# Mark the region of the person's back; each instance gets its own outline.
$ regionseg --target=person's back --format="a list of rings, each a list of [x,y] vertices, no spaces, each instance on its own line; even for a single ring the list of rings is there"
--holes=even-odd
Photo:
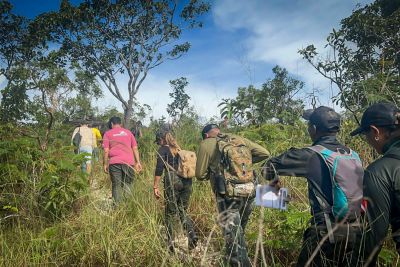
[[[96,138],[95,147],[94,145],[93,152],[93,156],[96,162],[100,161],[99,160],[99,147],[101,143],[102,139],[102,136],[100,132],[96,127],[91,127],[92,131]]]
[[[267,168],[265,175],[269,178],[275,178],[276,174],[287,176],[306,177],[308,184],[308,193],[312,217],[309,228],[304,233],[303,246],[298,259],[297,266],[313,266],[349,264],[351,261],[351,266],[358,266],[358,248],[361,236],[361,228],[357,220],[361,209],[363,170],[360,159],[357,154],[339,142],[336,137],[340,129],[340,115],[330,108],[322,106],[314,110],[306,112],[304,118],[309,121],[308,131],[313,142],[312,146],[298,149],[293,148],[282,154],[269,160],[266,164]]]
[[[85,172],[90,173],[91,171],[91,164],[92,158],[93,148],[96,147],[96,138],[91,128],[89,128],[87,124],[83,123],[73,131],[72,138],[71,140],[73,141],[76,134],[78,134],[81,136],[79,144],[78,152],[81,153],[86,153],[90,154],[90,156],[86,156],[86,161],[82,166],[82,168]]]
[[[234,266],[251,266],[247,253],[244,234],[246,226],[254,206],[255,187],[254,186],[254,177],[251,171],[252,167],[250,162],[254,163],[265,159],[269,157],[269,152],[261,146],[245,138],[229,134],[220,133],[218,124],[209,124],[204,127],[202,131],[203,140],[200,145],[198,152],[196,166],[196,175],[197,179],[202,180],[209,178],[215,195],[218,209],[225,238],[225,258],[226,262]],[[246,174],[242,177],[237,172],[233,173],[229,172],[230,168],[241,165],[241,170]],[[225,164],[221,162],[221,158],[224,159]],[[250,170],[251,176],[246,176]],[[241,151],[244,158],[240,158]]]
[[[153,188],[155,197],[160,199],[161,195],[159,188],[161,177],[164,173],[163,185],[164,183],[165,219],[167,233],[168,245],[169,250],[173,253],[174,249],[173,241],[174,243],[174,223],[175,215],[178,215],[184,229],[187,233],[189,249],[193,249],[197,244],[198,239],[191,219],[187,212],[192,191],[192,179],[179,176],[177,170],[179,165],[180,157],[178,153],[182,150],[170,132],[158,132],[156,135],[156,141],[160,146],[157,153],[157,160],[156,164]]]
[[[134,179],[134,170],[141,172],[142,168],[136,141],[134,137],[130,131],[122,127],[121,126],[121,118],[117,117],[112,117],[109,121],[109,130],[104,134],[103,141],[104,154],[103,167],[105,172],[110,174],[112,185],[112,196],[114,200],[114,204],[120,202],[122,198],[130,194],[131,190],[131,185]]]
[[[96,144],[96,137],[93,132],[91,128],[90,128],[86,125],[82,125],[74,129],[72,136],[72,140],[75,135],[78,131],[81,136],[80,147],[89,147],[93,148]]]
[[[293,148],[281,155],[273,158],[269,160],[269,164],[273,164],[274,168],[269,170],[277,170],[280,175],[287,176],[306,177],[309,184],[308,192],[311,208],[311,214],[313,217],[314,222],[319,223],[325,220],[323,213],[324,209],[319,202],[316,191],[322,194],[322,199],[329,203],[327,204],[333,206],[332,183],[331,170],[322,156],[318,153],[308,147],[303,148]],[[327,149],[331,153],[342,151],[343,155],[348,155],[351,150],[339,142],[335,136],[329,135],[318,138],[311,146],[320,146]],[[357,180],[358,187],[361,191],[362,185],[362,168],[361,163],[355,169],[352,164],[347,171],[355,174],[358,179]],[[274,172],[268,174],[272,177],[276,175]],[[347,170],[341,170],[345,172]]]
[[[109,130],[105,132],[104,137],[104,144],[109,147],[109,164],[114,164],[118,163],[122,164],[133,165],[134,163],[134,159],[133,155],[132,148],[137,146],[136,141],[132,133],[128,130],[119,126],[118,128],[114,128]]]
[[[208,177],[203,176],[207,173],[208,167],[214,175],[222,172],[223,167],[221,165],[221,151],[217,147],[218,138],[226,136],[231,136],[239,138],[243,141],[250,150],[252,154],[253,159],[253,163],[256,163],[266,159],[269,155],[269,152],[263,147],[243,137],[238,136],[234,134],[219,133],[219,137],[211,138],[205,138],[200,144],[199,154],[200,153],[202,154],[198,157],[202,158],[196,162],[196,177],[200,180]],[[206,159],[205,158],[205,154],[207,154]]]
[[[100,143],[101,139],[102,141],[102,136],[99,130],[100,129],[95,128],[97,127],[93,127],[91,128],[96,138],[96,147],[98,147]]]

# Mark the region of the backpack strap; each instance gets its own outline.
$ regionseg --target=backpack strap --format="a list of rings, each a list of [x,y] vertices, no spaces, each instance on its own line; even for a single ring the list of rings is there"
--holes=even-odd
[[[225,149],[227,147],[230,145],[229,143],[224,146],[221,149],[219,146],[219,142],[223,140],[227,140],[229,139],[229,135],[225,134],[218,134],[216,138],[217,144],[217,148],[220,152],[221,153],[221,157],[220,161],[223,168],[224,169],[225,169],[229,166],[229,162],[226,160],[228,160],[226,156]]]
[[[311,185],[310,187],[314,194],[320,206],[322,207],[325,221],[328,232],[328,237],[331,244],[335,243],[332,224],[330,216],[329,216],[331,212],[330,211],[332,207],[328,202],[325,195],[322,192],[322,190],[314,181],[308,180],[309,181]],[[333,172],[322,153],[320,152],[327,148],[320,145],[312,147],[309,147],[309,149],[315,152],[324,162],[328,169],[330,176],[332,187],[332,197],[333,195]]]
[[[400,155],[394,154],[387,154],[383,156],[386,157],[395,159],[400,160]]]
[[[168,171],[176,172],[175,168],[168,163],[168,159],[165,160],[161,154],[156,150],[156,152],[160,158],[163,161],[164,165],[168,168],[166,169],[170,169]],[[169,147],[168,146],[170,154],[173,156],[173,155]]]
[[[316,145],[318,146],[309,147],[308,149],[309,149],[316,153],[323,161],[328,169],[332,185],[332,197],[333,195],[333,171],[326,160],[324,156],[321,152],[326,149],[326,148],[320,145]],[[312,187],[311,187],[316,197],[318,194],[320,199],[321,197],[322,203],[319,203],[325,211],[326,212],[331,206],[328,202],[326,196],[322,193],[322,189],[315,183],[316,182],[310,181],[312,185]],[[318,196],[317,199],[320,202],[318,199]]]

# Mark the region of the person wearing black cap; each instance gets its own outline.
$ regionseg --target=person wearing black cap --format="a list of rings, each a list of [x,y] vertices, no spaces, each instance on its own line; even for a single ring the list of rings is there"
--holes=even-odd
[[[168,249],[172,252],[174,252],[173,238],[173,227],[175,219],[175,215],[178,215],[183,227],[187,233],[189,250],[195,248],[197,244],[198,238],[193,226],[193,223],[187,212],[192,191],[192,179],[183,178],[178,176],[175,171],[179,163],[178,154],[180,147],[170,132],[166,131],[161,131],[156,133],[156,143],[160,146],[157,155],[157,160],[153,188],[154,195],[158,199],[162,196],[159,187],[159,183],[164,172],[164,189],[165,211],[165,222],[167,231],[168,245]]]
[[[367,143],[383,156],[372,163],[366,169],[364,175],[364,197],[367,201],[367,212],[368,228],[365,235],[365,249],[364,253],[366,266],[375,266],[380,251],[390,224],[392,229],[392,237],[396,244],[396,249],[400,254],[400,109],[393,104],[385,102],[374,104],[367,108],[362,117],[360,126],[350,134],[353,136],[360,134],[365,136]]]
[[[198,150],[196,166],[196,179],[203,180],[209,179],[216,198],[219,215],[219,221],[223,229],[225,239],[226,253],[225,261],[232,266],[241,266],[246,267],[251,266],[247,251],[244,235],[245,228],[251,214],[254,204],[254,196],[239,196],[233,197],[229,196],[227,186],[226,180],[224,176],[224,167],[221,162],[221,152],[218,147],[218,143],[223,139],[229,136],[240,140],[250,151],[253,163],[259,162],[268,158],[270,154],[265,148],[244,138],[234,135],[221,133],[218,125],[214,124],[208,124],[203,129],[201,134],[203,139]],[[254,180],[253,172],[250,178]]]
[[[313,142],[312,146],[300,149],[292,148],[279,156],[269,159],[263,172],[267,180],[275,179],[272,184],[278,183],[277,175],[303,177],[307,178],[308,186],[308,193],[312,218],[309,226],[304,233],[302,248],[297,261],[297,266],[355,266],[360,265],[358,253],[357,247],[361,238],[361,228],[357,221],[361,211],[363,170],[359,156],[337,140],[336,136],[340,129],[340,115],[329,107],[321,106],[313,110],[306,110],[302,117],[308,121],[308,132]],[[348,205],[340,208],[338,213],[337,196],[334,190],[338,184],[336,178],[339,173],[344,174],[345,178],[339,186],[350,187],[340,191],[351,192],[351,196],[346,195],[344,199]],[[350,160],[334,167],[334,159],[346,158]],[[340,214],[341,210],[346,210],[346,214]],[[345,234],[341,233],[342,229]]]

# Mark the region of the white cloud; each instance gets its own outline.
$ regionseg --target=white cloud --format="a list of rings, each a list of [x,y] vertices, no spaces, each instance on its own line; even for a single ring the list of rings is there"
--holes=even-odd
[[[230,88],[217,87],[217,85],[208,83],[193,77],[188,76],[189,86],[185,89],[191,98],[190,105],[193,106],[200,116],[208,118],[215,116],[219,116],[219,110],[217,106],[223,97],[234,97],[226,93]],[[177,78],[149,74],[136,96],[138,100],[141,104],[148,104],[152,109],[149,115],[159,119],[162,116],[169,117],[166,111],[167,105],[172,101],[168,94],[172,91],[172,89],[169,84],[169,80]],[[103,108],[110,106],[114,106],[122,112],[121,103],[105,88],[103,88],[104,97],[98,101],[97,105]],[[118,84],[124,96],[127,92],[122,90],[127,83],[126,78],[119,78]]]
[[[224,29],[232,31],[247,30],[251,35],[243,41],[247,50],[247,56],[254,62],[260,61],[274,65],[275,64],[285,67],[288,71],[301,77],[309,88],[314,87],[322,89],[332,89],[331,84],[298,55],[298,50],[310,44],[314,44],[317,48],[322,49],[327,36],[332,29],[338,27],[340,20],[350,15],[355,6],[359,1],[346,1],[338,0],[323,1],[307,0],[297,1],[287,0],[275,1],[255,0],[251,1],[221,0],[214,5],[213,13],[216,24]],[[366,0],[360,0],[364,4],[372,1]]]
[[[187,77],[189,82],[187,91],[191,98],[191,103],[202,117],[219,116],[219,111],[217,107],[222,98],[235,97],[238,86],[245,86],[254,81],[258,82],[265,81],[265,74],[276,64],[286,68],[290,73],[296,75],[305,81],[308,89],[314,88],[321,89],[321,105],[331,105],[329,100],[334,89],[331,84],[298,55],[298,50],[310,44],[322,48],[329,33],[333,28],[338,26],[341,19],[349,16],[358,2],[365,3],[372,0],[327,0],[323,1],[309,0],[217,0],[212,8],[212,14],[215,24],[209,23],[204,29],[200,29],[197,36],[187,36],[193,47],[186,56],[173,63],[166,63],[150,73],[137,94],[137,98],[142,104],[146,103],[152,107],[151,115],[157,118],[164,116],[168,117],[166,111],[167,104],[171,102],[168,94],[171,90],[169,80],[182,76]],[[102,108],[111,105],[121,108],[121,104],[105,89],[105,97],[100,101]],[[120,78],[120,87],[126,86],[126,78]],[[304,96],[304,100],[309,104],[310,99]],[[260,68],[254,71],[255,66]],[[251,77],[258,74],[260,77]],[[250,69],[248,74],[246,67]]]

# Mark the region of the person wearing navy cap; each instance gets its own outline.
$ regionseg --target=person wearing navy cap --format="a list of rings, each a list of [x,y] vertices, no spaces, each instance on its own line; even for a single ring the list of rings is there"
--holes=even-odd
[[[310,225],[304,233],[302,246],[296,266],[362,266],[359,260],[358,248],[361,240],[362,227],[358,220],[361,212],[363,168],[357,153],[340,143],[336,136],[340,129],[341,117],[332,108],[321,106],[315,109],[305,111],[303,117],[308,123],[308,132],[313,142],[311,146],[303,148],[292,148],[280,155],[269,159],[265,166],[264,173],[266,180],[276,179],[270,185],[278,184],[277,175],[301,177],[306,177],[308,184],[308,196],[311,208],[311,216]]]
[[[377,258],[388,231],[389,225],[391,225],[393,239],[396,244],[396,249],[400,254],[400,110],[396,105],[386,102],[371,105],[365,111],[362,117],[360,126],[350,134],[353,136],[358,135],[363,135],[367,143],[383,156],[379,158],[370,164],[365,171],[364,176],[364,197],[367,201],[367,214],[368,228],[365,234],[365,266],[375,266]]]

